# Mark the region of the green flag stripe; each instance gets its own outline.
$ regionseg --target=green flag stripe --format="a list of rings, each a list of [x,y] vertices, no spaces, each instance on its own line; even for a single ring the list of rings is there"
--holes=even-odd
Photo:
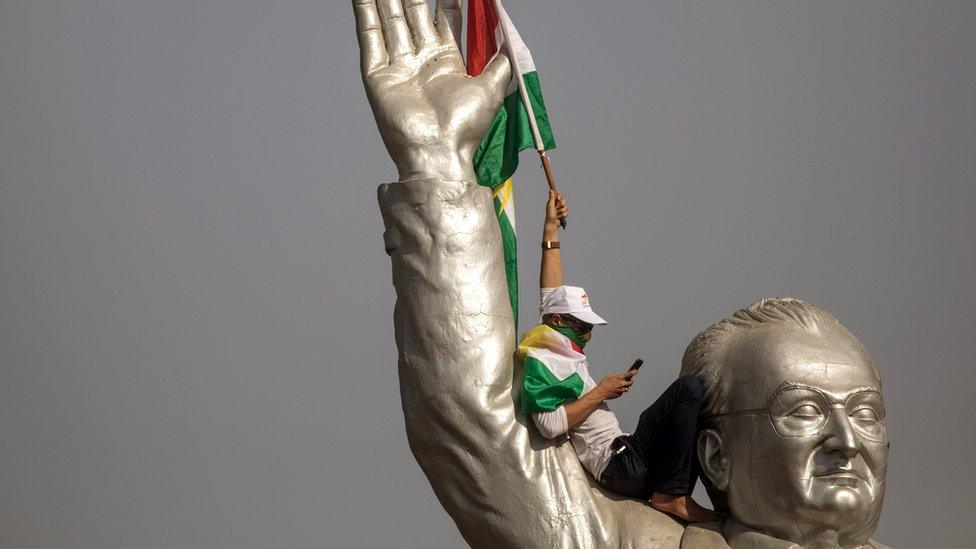
[[[579,373],[574,373],[563,380],[556,378],[543,362],[531,356],[527,356],[523,363],[524,371],[520,402],[520,413],[533,413],[551,411],[555,410],[564,403],[578,399],[584,389],[584,383]]]
[[[516,171],[519,161],[518,155],[523,150],[536,147],[527,111],[522,103],[519,92],[515,91],[506,97],[473,159],[477,180],[480,185],[493,188],[506,182]],[[518,285],[516,237],[514,227],[514,219],[508,219],[496,197],[494,203],[499,221],[503,243],[505,265],[510,301],[516,326],[518,326]],[[546,108],[543,100],[537,71],[522,75],[544,145],[547,150],[555,148],[555,143]]]
[[[497,196],[494,200],[494,204],[498,217],[502,240],[506,274],[510,301],[512,307],[515,324],[518,327],[518,286],[517,255],[516,234],[511,222],[505,212],[501,210],[501,203]]]
[[[504,182],[513,175],[518,166],[518,153],[523,150],[535,147],[534,139],[527,113],[521,101],[520,94],[516,91],[505,98],[503,105],[497,114],[484,139],[475,153],[474,158],[475,171],[479,184],[489,187],[493,187]],[[551,151],[556,146],[540,87],[538,73],[534,71],[523,76],[545,148]]]

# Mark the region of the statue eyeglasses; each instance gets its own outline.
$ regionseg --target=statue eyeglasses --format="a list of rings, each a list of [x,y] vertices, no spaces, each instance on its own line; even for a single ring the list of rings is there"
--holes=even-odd
[[[871,388],[858,389],[852,392],[842,401],[829,396],[818,388],[799,384],[789,384],[778,389],[766,407],[709,415],[708,418],[767,415],[770,422],[778,434],[785,437],[806,437],[819,435],[829,422],[830,414],[837,410],[844,411],[853,430],[863,439],[874,442],[883,443],[888,440],[884,423],[885,411],[882,395],[877,389]]]

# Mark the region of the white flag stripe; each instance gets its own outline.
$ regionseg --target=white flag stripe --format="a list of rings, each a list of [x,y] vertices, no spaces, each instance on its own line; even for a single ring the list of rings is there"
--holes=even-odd
[[[540,133],[534,111],[525,86],[523,75],[537,70],[531,55],[501,4],[501,0],[494,0],[495,5],[499,20],[499,26],[503,35],[499,48],[501,50],[503,44],[509,42],[506,46],[509,52],[513,67],[513,73],[518,77],[513,79],[517,85],[524,106],[528,115],[528,119],[532,132],[537,151],[545,151],[545,146]],[[526,67],[531,67],[531,70],[526,70]]]
[[[526,74],[537,70],[530,52],[521,37],[519,33],[506,12],[500,2],[496,2],[496,9],[498,12],[500,26],[504,25],[511,43],[510,52],[515,58],[519,74]],[[504,41],[504,34],[502,34],[501,41],[497,39],[498,36],[497,31],[502,29],[497,29],[496,32],[496,40],[500,48]]]

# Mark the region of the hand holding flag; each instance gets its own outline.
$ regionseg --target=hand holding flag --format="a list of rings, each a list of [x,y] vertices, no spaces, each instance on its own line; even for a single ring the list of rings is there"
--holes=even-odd
[[[546,217],[545,222],[547,228],[551,226],[555,229],[555,225],[563,225],[568,216],[569,210],[567,202],[564,196],[557,191],[549,190],[549,198],[546,205]]]

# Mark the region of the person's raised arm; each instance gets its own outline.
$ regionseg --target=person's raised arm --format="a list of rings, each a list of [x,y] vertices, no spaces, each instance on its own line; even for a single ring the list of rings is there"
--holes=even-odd
[[[564,197],[560,194],[550,190],[546,208],[546,216],[542,236],[543,245],[540,274],[540,288],[555,288],[563,285],[563,271],[560,248],[553,246],[558,246],[559,238],[560,220],[568,217],[568,205]]]

